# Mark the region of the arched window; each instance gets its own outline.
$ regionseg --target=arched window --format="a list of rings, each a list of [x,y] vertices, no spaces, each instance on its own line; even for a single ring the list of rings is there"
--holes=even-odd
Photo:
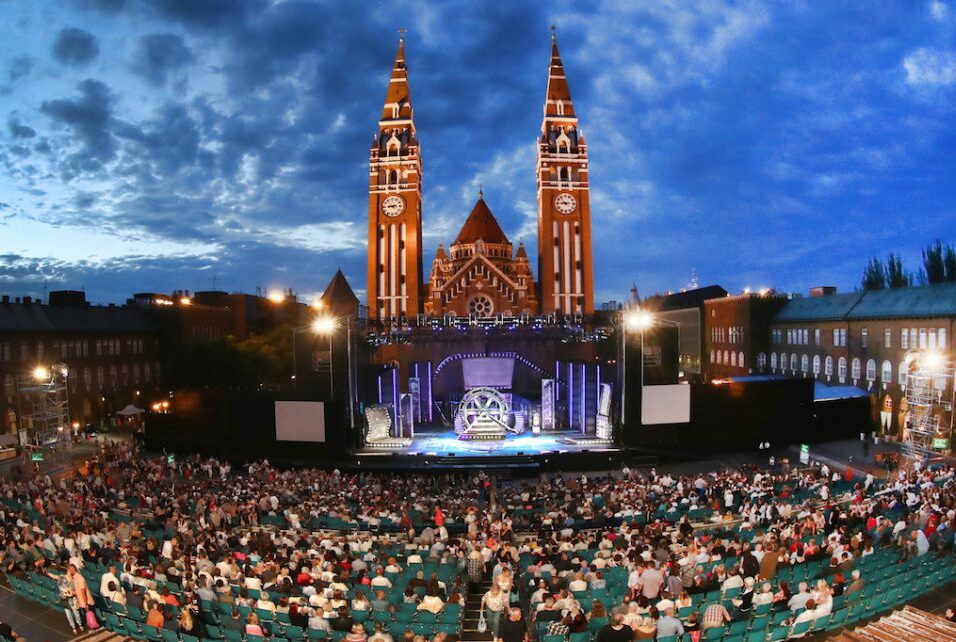
[[[898,385],[902,386],[906,385],[907,381],[907,377],[908,369],[906,361],[901,361],[898,367]]]
[[[787,370],[788,362],[787,354],[785,353],[781,353],[780,356],[780,367],[782,371],[786,371]]]
[[[796,372],[799,365],[797,356],[795,353],[791,353],[790,358],[790,365],[792,372]]]
[[[885,359],[882,364],[881,371],[881,378],[884,384],[888,384],[892,382],[893,374],[893,370],[891,362]]]
[[[726,365],[730,363],[729,358],[729,354],[727,350],[723,350],[723,361],[724,365]]]
[[[96,376],[97,387],[100,391],[104,388],[105,382],[105,372],[103,366],[98,366],[96,372]]]
[[[711,363],[715,363],[715,351],[712,349],[710,352],[710,361]]]
[[[730,352],[730,357],[731,361],[730,362],[732,366],[736,367],[737,365],[737,355],[735,351]]]
[[[757,366],[759,370],[763,371],[766,367],[767,358],[765,353],[761,352],[757,356]]]
[[[809,371],[809,358],[807,354],[803,354],[801,358],[801,371],[805,376]]]
[[[876,377],[876,365],[875,360],[871,359],[866,362],[866,377],[869,382],[875,381]]]
[[[841,356],[838,362],[838,377],[840,382],[842,383],[846,380],[847,370],[847,362],[846,358]]]
[[[744,354],[743,352],[739,352],[738,357],[738,365],[741,369],[745,367]]]
[[[775,371],[778,365],[778,358],[776,353],[771,353],[771,369]]]
[[[833,377],[833,358],[830,356],[826,356],[824,364],[824,370],[825,376],[829,377]]]
[[[861,362],[859,358],[855,358],[852,360],[851,371],[851,375],[852,379],[857,380],[861,379]]]
[[[812,371],[815,377],[820,374],[821,366],[821,361],[819,355],[815,355],[813,358],[813,367]],[[831,366],[832,368],[832,363]]]
[[[15,385],[14,376],[7,374],[4,378],[4,395],[7,399],[7,403],[12,403],[16,392],[15,389]]]

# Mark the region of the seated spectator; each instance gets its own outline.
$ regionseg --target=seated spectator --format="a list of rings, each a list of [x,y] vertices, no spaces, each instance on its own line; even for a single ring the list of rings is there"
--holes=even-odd
[[[146,619],[146,624],[160,629],[164,627],[165,621],[165,609],[163,604],[157,601],[152,602],[152,603]]]
[[[363,625],[359,623],[354,623],[350,631],[344,638],[347,642],[367,642],[367,637]]]
[[[246,636],[251,635],[265,637],[266,633],[259,621],[258,615],[254,612],[250,612],[247,617],[247,621],[244,632]]]
[[[428,611],[434,614],[437,614],[442,611],[444,607],[444,603],[440,597],[436,594],[434,590],[428,590],[422,600],[418,605],[416,610],[423,610]]]

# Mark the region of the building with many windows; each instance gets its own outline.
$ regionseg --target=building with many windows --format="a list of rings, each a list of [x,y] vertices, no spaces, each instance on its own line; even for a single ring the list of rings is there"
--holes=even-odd
[[[39,367],[48,367],[56,363],[65,364],[69,371],[68,381],[70,417],[73,422],[99,422],[131,403],[141,408],[160,391],[161,372],[157,326],[143,311],[121,307],[86,305],[85,297],[61,296],[56,292],[50,294],[51,304],[45,305],[28,297],[0,300],[0,433],[15,433],[20,427],[20,408],[17,384]]]
[[[770,344],[767,350],[758,352],[756,372],[789,376],[810,377],[829,386],[850,385],[868,391],[873,399],[874,417],[884,433],[896,433],[905,422],[906,411],[905,392],[907,369],[906,355],[911,351],[928,351],[936,353],[949,365],[954,357],[952,338],[956,325],[956,283],[912,287],[795,298],[786,303],[770,323]],[[939,415],[939,423],[948,430],[952,412]],[[942,396],[943,401],[952,399],[951,383]]]
[[[767,354],[770,341],[770,323],[774,316],[787,302],[789,298],[770,292],[729,295],[704,301],[704,315],[706,327],[704,334],[704,353],[706,360],[704,371],[705,380],[754,374],[759,367],[761,356]]]

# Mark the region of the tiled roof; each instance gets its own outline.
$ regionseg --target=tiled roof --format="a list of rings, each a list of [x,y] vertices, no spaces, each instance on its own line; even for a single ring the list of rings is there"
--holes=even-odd
[[[915,317],[956,316],[956,283],[945,283],[930,286],[895,288],[866,292],[860,301],[849,314],[849,318],[856,319],[882,317]]]
[[[494,216],[481,196],[480,197],[475,205],[454,242],[455,245],[473,243],[481,239],[484,243],[502,244],[508,244],[509,242]]]
[[[89,306],[52,306],[36,304],[0,304],[0,333],[136,333],[156,331],[156,326],[142,310],[119,307]]]
[[[329,305],[338,303],[353,304],[358,303],[358,300],[340,268],[335,274],[321,297],[323,304]]]
[[[897,288],[814,297],[798,298],[790,300],[774,318],[774,322],[846,320],[877,318],[890,318],[943,317],[956,316],[956,282],[926,286]]]

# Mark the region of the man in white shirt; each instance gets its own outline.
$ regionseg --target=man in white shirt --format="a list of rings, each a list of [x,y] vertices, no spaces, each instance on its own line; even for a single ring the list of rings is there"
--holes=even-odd
[[[108,596],[110,592],[108,588],[110,582],[114,583],[115,587],[120,587],[121,583],[116,573],[117,570],[115,566],[110,566],[107,572],[103,574],[99,589],[100,595],[109,599]]]
[[[788,605],[791,611],[795,611],[805,607],[810,599],[810,596],[807,590],[807,586],[806,582],[801,582],[798,588],[798,592],[792,595],[788,602]]]

